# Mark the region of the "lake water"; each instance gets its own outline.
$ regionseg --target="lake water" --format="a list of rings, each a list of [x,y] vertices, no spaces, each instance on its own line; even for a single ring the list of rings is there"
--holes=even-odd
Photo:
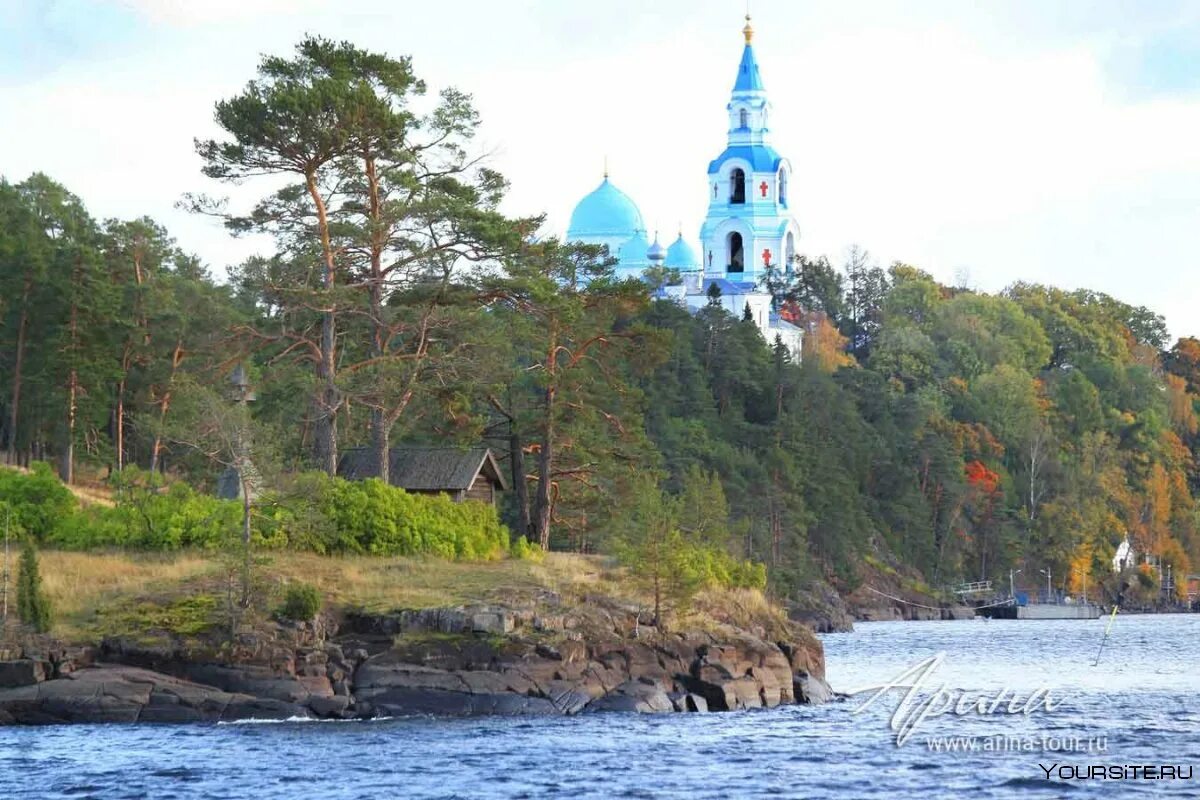
[[[862,711],[863,695],[838,704],[730,714],[641,716],[608,714],[556,719],[405,719],[365,722],[256,723],[223,725],[0,728],[0,798],[330,798],[652,798],[949,798],[1200,796],[1200,616],[1118,616],[1099,667],[1091,666],[1107,621],[983,621],[860,624],[854,633],[825,636],[830,680],[838,690],[884,683],[936,652],[947,654],[930,683],[975,692],[1028,694],[1048,687],[1057,709],[1022,715],[942,717],[927,720],[901,747],[889,725],[900,691]],[[1179,765],[1197,768],[1193,780],[1048,778],[1039,765]],[[949,753],[931,750],[932,737],[973,737],[978,751]],[[1074,742],[1106,751],[1066,753],[1028,750],[1027,746],[1061,747]],[[984,749],[1002,739],[1018,751]]]

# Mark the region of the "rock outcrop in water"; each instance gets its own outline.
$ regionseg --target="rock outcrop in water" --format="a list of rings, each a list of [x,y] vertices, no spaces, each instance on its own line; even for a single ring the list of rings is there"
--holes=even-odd
[[[174,722],[309,717],[350,719],[415,714],[456,715],[559,715],[595,711],[654,713],[738,710],[827,701],[833,695],[824,679],[823,649],[807,629],[789,624],[785,642],[756,631],[728,628],[714,632],[661,633],[640,619],[638,610],[597,603],[555,617],[497,606],[401,611],[385,615],[351,615],[335,624],[276,626],[239,639],[236,658],[220,658],[218,651],[192,648],[169,637],[111,638],[96,648],[31,647],[0,652],[0,723],[37,724],[72,722]]]

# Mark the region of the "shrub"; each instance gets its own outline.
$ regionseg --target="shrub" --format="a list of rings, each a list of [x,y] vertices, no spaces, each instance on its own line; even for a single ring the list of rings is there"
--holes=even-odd
[[[124,485],[119,489],[114,507],[93,506],[63,522],[49,541],[68,549],[84,549],[100,547],[121,547],[145,550],[173,550],[185,547],[212,549],[223,547],[239,535],[242,511],[240,503],[203,494],[182,483],[175,483],[166,488]]]
[[[321,609],[322,601],[319,591],[314,585],[298,582],[287,586],[282,604],[277,612],[278,616],[284,619],[296,621],[308,621],[313,619]]]
[[[20,558],[17,585],[17,607],[19,619],[38,633],[44,633],[51,628],[52,614],[50,603],[42,588],[35,545],[32,538],[26,538]]]
[[[78,501],[66,486],[61,483],[48,464],[35,461],[28,473],[0,467],[0,496],[12,510],[12,521],[40,542],[47,541],[60,526],[69,521],[78,511]]]
[[[376,555],[432,555],[450,559],[487,559],[500,557],[508,548],[509,534],[501,523],[494,506],[475,502],[455,503],[447,496],[411,494],[377,479],[352,481],[315,475],[301,476],[296,485],[305,487],[303,496],[297,496],[285,511],[275,514],[279,524],[286,529],[289,545],[322,552],[365,553]]]
[[[520,536],[513,540],[510,547],[510,556],[515,559],[528,560],[539,562],[544,561],[545,553],[538,544],[529,542],[525,536]]]
[[[352,482],[315,473],[296,476],[289,488],[261,504],[254,514],[254,545],[261,547],[288,547],[325,554],[432,555],[450,559],[489,559],[501,557],[509,548],[509,534],[491,505],[473,502],[455,503],[448,496],[411,494],[376,479]],[[22,490],[11,494],[15,499],[13,523],[27,531],[42,530],[40,539],[69,550],[108,547],[166,551],[184,548],[223,549],[240,540],[242,503],[206,495],[179,481],[164,487],[130,467],[116,484],[114,507],[92,506],[80,511],[72,494],[44,469],[30,475],[0,470],[4,479],[20,478]]]
[[[767,579],[765,564],[736,558],[721,548],[697,547],[691,550],[690,557],[696,571],[701,577],[704,584],[726,588],[765,589]]]

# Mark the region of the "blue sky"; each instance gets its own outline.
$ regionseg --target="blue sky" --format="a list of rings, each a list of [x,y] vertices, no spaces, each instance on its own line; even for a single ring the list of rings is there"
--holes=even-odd
[[[794,197],[804,251],[840,260],[849,244],[861,244],[883,265],[898,259],[993,292],[1018,279],[1094,288],[1165,313],[1174,335],[1200,335],[1200,61],[1200,2],[1051,0],[963,3],[956,0],[752,0],[758,57],[773,104],[773,143],[794,163]],[[151,214],[218,271],[262,247],[262,242],[230,240],[219,227],[173,208],[182,192],[223,190],[201,177],[191,139],[215,134],[211,106],[249,80],[261,53],[284,53],[307,31],[414,58],[415,69],[435,88],[451,84],[473,94],[485,123],[476,144],[510,180],[509,212],[547,214],[549,230],[561,233],[575,201],[597,184],[607,155],[614,181],[638,201],[648,225],[695,240],[705,205],[705,166],[724,146],[724,110],[740,51],[743,2],[722,0],[618,0],[596,5],[545,0],[410,2],[406,0],[60,0],[0,0],[0,173],[15,181],[41,169],[66,184],[100,217]]]

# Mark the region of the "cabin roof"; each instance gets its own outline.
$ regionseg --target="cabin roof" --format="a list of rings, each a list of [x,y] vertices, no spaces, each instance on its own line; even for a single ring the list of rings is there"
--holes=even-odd
[[[456,491],[469,489],[481,471],[503,490],[509,489],[504,474],[489,448],[472,448],[397,446],[390,449],[389,475],[391,484],[400,488],[417,491]],[[338,476],[351,480],[359,480],[375,476],[368,448],[353,448],[343,453],[338,466]]]

